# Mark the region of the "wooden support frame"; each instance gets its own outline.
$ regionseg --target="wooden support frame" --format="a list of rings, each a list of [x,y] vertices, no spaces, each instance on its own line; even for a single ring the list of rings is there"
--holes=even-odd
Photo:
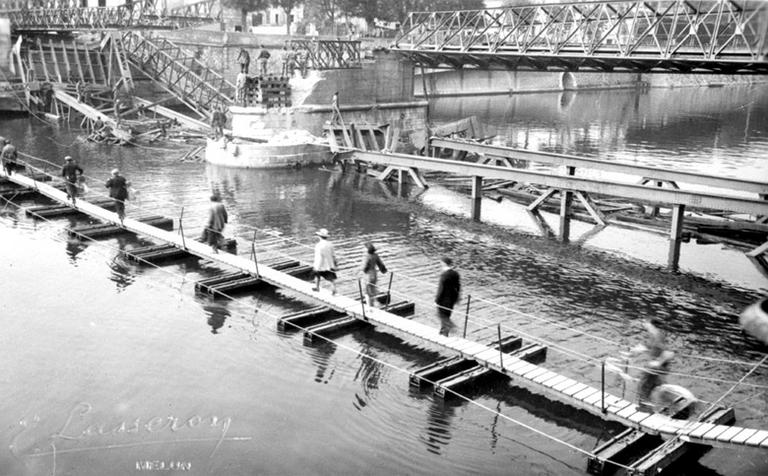
[[[762,245],[745,254],[748,258],[767,279],[768,277],[768,241]]]
[[[483,189],[482,186],[483,182],[483,178],[479,176],[473,176],[472,179],[471,204],[471,220],[479,222],[481,219],[482,193]]]
[[[60,40],[60,44],[66,69],[66,81],[71,82],[73,78],[71,65],[69,61],[68,54],[64,40]]]
[[[48,39],[48,45],[51,57],[53,62],[55,73],[59,83],[63,83],[62,75],[59,67],[58,60],[53,43],[52,39]]]
[[[605,216],[596,204],[592,200],[590,196],[586,192],[576,191],[575,195],[598,225],[603,226],[607,225]]]
[[[672,208],[673,213],[669,241],[668,268],[673,271],[677,271],[679,267],[680,250],[681,246],[682,231],[684,219],[685,205],[673,205]]]
[[[54,82],[53,79],[49,73],[45,56],[41,41],[38,37],[36,43],[37,44],[39,57],[40,57],[40,61],[42,65],[43,73],[45,77],[45,81]]]
[[[557,193],[559,193],[559,190],[552,188],[550,188],[530,204],[526,207],[529,212],[537,212],[540,206],[548,199],[553,196]]]
[[[404,175],[408,175],[416,186],[426,189],[428,186],[418,171],[418,170],[412,167],[403,167],[387,166],[378,176],[378,180],[384,181],[388,180],[393,173],[398,173],[398,183],[403,184]]]

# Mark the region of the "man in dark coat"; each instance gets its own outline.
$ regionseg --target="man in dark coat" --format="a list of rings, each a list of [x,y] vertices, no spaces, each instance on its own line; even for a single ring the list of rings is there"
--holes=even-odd
[[[214,193],[211,197],[211,205],[209,211],[209,218],[205,232],[205,235],[214,252],[218,252],[223,236],[222,232],[228,220],[228,215],[225,206],[221,203],[221,199],[218,194]]]
[[[250,61],[250,56],[248,52],[243,48],[241,48],[236,61],[240,64],[240,72],[247,74],[248,72]]]
[[[447,336],[450,330],[455,326],[450,319],[453,308],[460,297],[461,286],[460,285],[460,277],[457,271],[453,269],[453,262],[451,258],[445,257],[441,259],[442,267],[442,272],[440,276],[435,301],[437,308],[437,315],[441,322],[441,326],[440,333]]]
[[[125,215],[125,201],[128,197],[128,188],[129,184],[125,177],[121,176],[118,169],[112,169],[112,177],[108,179],[105,185],[109,190],[109,196],[114,199],[116,213],[121,223],[123,222]]]
[[[65,163],[61,170],[62,177],[64,177],[67,196],[72,201],[72,205],[75,205],[78,191],[78,179],[83,176],[83,171],[73,160],[71,156],[65,156]]]

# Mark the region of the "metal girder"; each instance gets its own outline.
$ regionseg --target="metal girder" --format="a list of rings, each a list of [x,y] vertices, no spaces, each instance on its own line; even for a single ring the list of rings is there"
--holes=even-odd
[[[356,40],[324,40],[302,39],[292,39],[289,44],[296,47],[298,50],[307,52],[307,67],[311,69],[321,70],[361,68],[362,64],[360,41]]]
[[[374,163],[399,167],[411,167],[421,170],[433,170],[465,176],[478,176],[488,179],[498,179],[537,184],[560,190],[578,191],[646,201],[650,203],[685,205],[705,209],[725,210],[761,216],[768,214],[768,201],[708,193],[645,187],[640,185],[615,182],[606,182],[598,180],[567,175],[557,175],[533,171],[526,169],[518,169],[412,155],[354,150],[353,159]]]
[[[213,0],[206,0],[172,9],[166,10],[155,4],[155,0],[143,0],[112,7],[96,7],[82,8],[76,0],[53,0],[49,1],[33,0],[31,2],[9,1],[0,1],[0,14],[9,17],[13,31],[20,32],[70,31],[117,29],[133,28],[137,29],[173,29],[220,21],[222,12],[220,2]]]
[[[768,44],[766,40],[768,25],[768,2],[759,0],[655,0],[651,2],[639,0],[615,0],[534,5],[467,11],[411,12],[391,49],[407,56],[423,65],[436,68],[461,66],[489,68],[495,65],[514,64],[523,69],[560,70],[667,71],[693,73],[768,73]],[[506,58],[525,57],[531,61],[499,61],[489,57]],[[583,59],[601,60],[600,67]]]
[[[430,146],[439,148],[478,154],[488,157],[501,157],[563,166],[583,168],[630,175],[634,175],[677,183],[679,182],[718,188],[734,191],[753,193],[759,195],[768,195],[768,183],[761,181],[746,180],[664,169],[652,167],[606,161],[584,157],[556,153],[532,151],[524,149],[487,144],[457,139],[434,137],[430,141]]]
[[[120,42],[127,60],[146,75],[159,83],[177,97],[203,116],[208,116],[218,107],[232,105],[235,89],[234,85],[221,75],[196,59],[191,54],[164,38],[152,38],[133,31],[127,31],[122,34]]]

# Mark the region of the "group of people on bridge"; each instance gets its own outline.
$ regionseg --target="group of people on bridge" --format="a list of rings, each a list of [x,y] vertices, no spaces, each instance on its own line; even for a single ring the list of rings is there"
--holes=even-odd
[[[442,270],[438,280],[438,285],[435,299],[436,313],[441,325],[440,334],[447,336],[456,327],[451,318],[453,308],[460,299],[461,295],[460,275],[453,267],[453,260],[449,257],[442,257],[441,262]],[[336,285],[338,264],[335,255],[334,247],[329,238],[329,233],[327,229],[321,228],[314,234],[319,238],[314,249],[313,272],[315,283],[312,291],[319,291],[321,279],[329,281],[331,285],[331,291],[334,296],[337,291]],[[360,271],[362,277],[361,288],[361,294],[364,285],[366,301],[370,307],[377,307],[378,285],[378,273],[388,273],[387,269],[377,252],[375,246],[370,242],[365,242],[363,259]]]

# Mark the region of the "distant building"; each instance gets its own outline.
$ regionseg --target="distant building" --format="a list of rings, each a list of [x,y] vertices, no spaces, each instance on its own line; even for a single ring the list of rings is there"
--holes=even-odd
[[[271,7],[260,11],[249,12],[249,20],[248,22],[249,30],[254,33],[271,34],[286,34],[286,23],[291,23],[291,34],[296,33],[297,29],[304,18],[304,9],[303,5],[298,5],[292,9],[288,15],[282,8],[277,8]]]

